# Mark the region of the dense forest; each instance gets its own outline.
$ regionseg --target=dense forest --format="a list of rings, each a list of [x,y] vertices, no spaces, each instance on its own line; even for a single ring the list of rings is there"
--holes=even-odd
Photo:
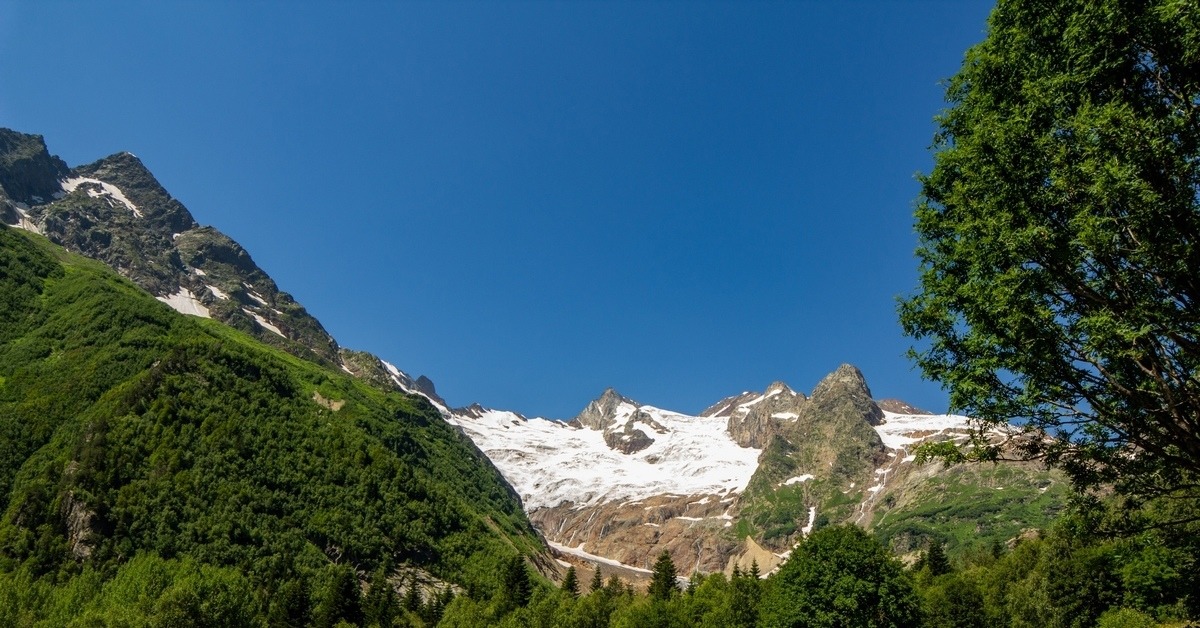
[[[421,590],[452,592],[449,581],[476,595],[487,596],[498,586],[492,575],[514,556],[540,556],[543,547],[514,494],[486,459],[421,398],[374,389],[354,378],[266,346],[224,325],[178,314],[99,263],[68,254],[35,234],[0,228],[0,492],[5,507],[0,530],[0,625],[62,624],[169,624],[177,614],[198,625],[229,625],[294,614],[337,620],[343,592],[357,589],[360,575],[379,572]]]

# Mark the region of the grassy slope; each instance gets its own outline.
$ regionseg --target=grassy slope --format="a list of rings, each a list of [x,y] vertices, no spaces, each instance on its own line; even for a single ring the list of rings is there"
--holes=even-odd
[[[337,560],[364,571],[406,562],[473,587],[490,587],[495,570],[510,555],[537,551],[541,545],[510,489],[476,449],[418,398],[376,390],[347,376],[265,346],[220,324],[179,315],[98,263],[65,253],[37,236],[0,227],[0,506],[0,571],[18,570],[63,583],[82,571],[110,575],[133,555],[148,553],[235,569],[266,595],[283,580],[316,571]],[[335,411],[314,401],[315,393],[334,403]]]

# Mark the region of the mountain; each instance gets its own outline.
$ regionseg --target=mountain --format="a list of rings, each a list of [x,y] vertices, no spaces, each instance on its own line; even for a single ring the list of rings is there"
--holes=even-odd
[[[875,530],[901,554],[919,549],[931,538],[947,542],[952,551],[963,551],[1013,539],[1026,528],[1043,526],[1064,503],[1067,483],[1059,474],[1028,465],[950,468],[914,464],[913,448],[924,441],[967,438],[967,417],[884,410],[916,410],[900,401],[875,402],[860,370],[843,364],[804,395],[777,381],[761,392],[745,392],[722,399],[695,417],[645,405],[608,388],[569,422],[526,418],[511,412],[474,407],[454,411],[448,421],[460,427],[487,454],[519,493],[530,519],[563,555],[634,573],[647,573],[660,551],[667,550],[684,573],[720,571],[757,562],[765,573],[779,564],[798,540],[816,528],[849,521]]]
[[[169,195],[135,156],[124,152],[72,169],[49,153],[41,137],[0,129],[0,221],[40,234],[71,251],[100,261],[176,311],[225,324],[200,329],[234,329],[313,369],[353,375],[353,385],[383,396],[394,390],[411,393],[423,417],[438,417],[439,429],[457,428],[471,452],[458,452],[468,464],[485,454],[520,498],[525,513],[563,557],[604,564],[630,576],[645,572],[664,548],[683,572],[728,570],[757,560],[764,573],[782,561],[796,542],[817,528],[846,521],[870,528],[901,554],[922,548],[931,538],[945,541],[950,551],[964,551],[1013,538],[1026,528],[1043,526],[1062,505],[1067,484],[1059,475],[1029,464],[946,468],[914,465],[912,447],[929,440],[966,438],[966,417],[928,414],[899,400],[874,400],[861,371],[847,364],[837,368],[806,395],[781,382],[723,398],[696,416],[642,404],[608,388],[569,422],[551,421],[478,405],[452,410],[427,377],[414,377],[369,353],[342,348],[306,310],[280,289],[241,246],[215,229],[198,225],[186,208]],[[328,412],[345,414],[348,394],[317,388],[301,396]]]
[[[179,314],[102,265],[67,252],[39,236],[0,225],[0,535],[0,573],[16,570],[30,580],[87,589],[98,614],[109,604],[100,584],[152,559],[169,571],[199,564],[228,576],[253,613],[268,612],[277,592],[291,585],[320,591],[348,565],[362,577],[376,570],[417,574],[431,586],[446,582],[486,591],[497,585],[494,574],[512,555],[527,554],[548,571],[555,568],[510,487],[483,455],[420,396],[383,391],[337,369],[291,356],[233,328],[201,318]]]
[[[199,225],[185,206],[169,194],[136,156],[125,151],[73,169],[49,153],[42,137],[0,128],[0,222],[39,233],[68,250],[101,261],[179,312],[216,320],[304,359],[335,366],[381,386],[418,394],[445,408],[427,377],[415,379],[368,353],[341,348],[323,326],[261,269],[242,246],[213,227]]]

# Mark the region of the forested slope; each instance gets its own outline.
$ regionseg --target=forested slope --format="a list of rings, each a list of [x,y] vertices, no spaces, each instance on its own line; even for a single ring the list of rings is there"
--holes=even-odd
[[[286,354],[216,322],[180,315],[100,264],[62,251],[37,235],[0,226],[0,505],[0,573],[1,585],[0,624],[125,613],[159,624],[169,610],[165,600],[186,580],[194,600],[227,600],[208,611],[215,622],[226,610],[248,621],[289,610],[316,613],[347,566],[362,579],[375,571],[414,568],[481,593],[490,592],[498,567],[519,553],[536,554],[544,547],[522,512],[518,499],[487,460],[422,398],[378,390],[347,375]],[[127,569],[156,570],[158,576],[129,579]],[[152,589],[135,595],[117,592],[121,584]],[[205,584],[222,587],[229,595],[199,594]],[[309,591],[287,603],[281,592]]]

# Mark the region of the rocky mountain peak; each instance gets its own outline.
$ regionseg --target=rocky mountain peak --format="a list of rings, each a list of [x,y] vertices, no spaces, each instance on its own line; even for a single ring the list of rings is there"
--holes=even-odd
[[[603,392],[601,396],[589,403],[569,424],[580,427],[599,430],[604,430],[610,427],[616,420],[620,406],[626,404],[635,408],[641,405],[623,396],[614,389],[610,387]]]
[[[431,400],[443,406],[447,405],[445,401],[437,394],[434,383],[431,379],[424,375],[420,375],[415,382],[415,386],[416,390],[427,397]]]
[[[864,394],[869,398],[871,394],[864,376],[858,368],[850,364],[842,364],[837,369],[826,376],[814,387],[812,394],[814,400],[820,397],[850,393],[855,394]]]
[[[782,381],[774,381],[760,394],[744,394],[734,398],[730,398],[726,407],[712,416],[723,415],[728,416],[727,430],[733,440],[740,446],[760,449],[765,448],[773,436],[778,433],[781,424],[796,420],[807,400],[804,395],[796,392]]]
[[[768,386],[765,392],[766,395],[779,394],[784,394],[795,395],[796,393],[785,383],[781,381],[775,381]]]
[[[858,368],[849,364],[842,364],[834,371],[821,380],[813,390],[810,400],[815,406],[824,410],[837,410],[839,414],[844,413],[855,416],[861,416],[869,425],[878,425],[883,419],[883,413],[874,402],[864,376]]]
[[[61,159],[50,154],[41,135],[24,134],[0,127],[0,196],[25,205],[35,205],[49,200],[61,192],[60,180],[68,174],[69,168]]]

